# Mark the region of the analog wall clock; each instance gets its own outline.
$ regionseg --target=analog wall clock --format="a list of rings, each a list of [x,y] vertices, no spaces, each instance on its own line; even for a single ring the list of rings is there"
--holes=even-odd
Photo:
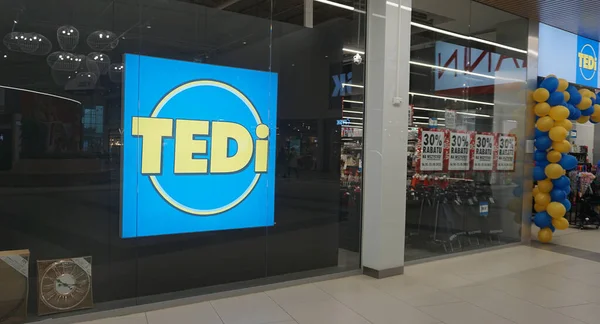
[[[0,252],[0,323],[5,324],[11,324],[24,323],[26,319],[27,310],[28,277],[29,253],[28,249],[18,251],[6,251]]]
[[[92,290],[92,274],[91,257],[84,258],[78,258],[38,261],[38,315],[44,315],[54,313],[66,312],[81,309],[93,307]]]

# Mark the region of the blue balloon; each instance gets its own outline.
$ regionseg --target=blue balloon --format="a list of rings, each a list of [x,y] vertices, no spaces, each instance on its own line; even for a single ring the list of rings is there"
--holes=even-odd
[[[534,160],[537,162],[546,161],[547,159],[547,152],[543,150],[536,150],[534,154]]]
[[[536,181],[540,181],[546,179],[546,176],[543,168],[539,166],[535,166],[533,170],[533,179]]]
[[[595,103],[596,105],[596,99],[595,99],[592,97],[590,97],[591,103],[592,101],[592,107]]]
[[[551,223],[548,227],[550,228],[553,233],[554,233],[556,229],[555,228]]]
[[[535,128],[535,138],[543,137],[547,137],[549,136],[548,132],[544,132],[539,130],[540,129]]]
[[[560,188],[555,188],[557,189],[553,189],[550,193],[552,201],[556,202],[560,202],[566,199],[567,198],[567,194]]]
[[[535,140],[535,147],[539,150],[546,150],[552,146],[552,140],[548,137],[540,137]]]
[[[561,201],[561,204],[565,206],[566,210],[566,211],[570,211],[572,206],[571,205],[570,201],[568,199],[564,199],[566,200]]]
[[[585,110],[582,110],[581,113],[582,116],[591,116],[594,112],[595,110],[593,106]]]
[[[552,92],[547,102],[550,106],[554,106],[559,105],[564,101],[564,94],[561,92]]]
[[[564,175],[560,177],[560,178],[552,180],[552,181],[554,188],[559,188],[564,190],[564,188],[570,187],[570,179]]]
[[[569,119],[574,121],[577,120],[581,117],[581,112],[578,108],[574,108],[572,114],[573,112],[573,114],[569,116]]]
[[[578,162],[577,160],[574,156],[566,154],[563,154],[563,156],[559,162],[560,165],[566,170],[572,170],[576,168],[578,164]]]
[[[551,226],[552,217],[546,212],[545,211],[543,212],[535,213],[534,220],[535,225],[539,227],[539,228],[543,228]]]
[[[558,79],[555,77],[547,77],[541,82],[540,86],[541,88],[545,88],[547,90],[551,93],[557,90],[559,83]]]
[[[523,190],[521,186],[518,186],[513,189],[513,195],[516,197],[521,197],[523,193]]]
[[[582,99],[582,96],[574,86],[570,85],[567,89],[567,93],[568,91],[570,95],[570,99],[568,102],[573,105],[576,105],[580,103]]]
[[[565,192],[567,196],[571,193],[571,189],[570,185],[565,188],[562,188]]]
[[[538,166],[544,169],[546,169],[544,168],[550,164],[550,162],[546,160],[544,161],[537,161],[535,162],[535,166]]]

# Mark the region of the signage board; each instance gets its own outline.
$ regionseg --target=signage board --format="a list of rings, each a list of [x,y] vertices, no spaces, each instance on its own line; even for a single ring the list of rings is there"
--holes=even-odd
[[[473,156],[473,171],[492,171],[494,164],[494,135],[489,133],[479,133],[475,135],[474,151]]]
[[[596,88],[600,88],[600,80],[598,77],[598,56],[600,52],[599,42],[540,23],[539,26],[539,43],[538,76],[545,76],[553,74],[565,79],[570,82],[585,86]],[[556,63],[561,61],[561,65]]]
[[[498,150],[497,165],[496,169],[499,171],[513,171],[515,167],[516,146],[517,144],[516,140],[516,136],[512,135],[508,135],[498,134]]]
[[[121,220],[121,237],[125,238],[270,226],[274,224],[275,137],[277,109],[277,75],[273,73],[126,54],[124,80],[123,144]]]
[[[448,171],[468,171],[470,167],[470,158],[469,160],[471,149],[471,134],[466,132],[449,132],[450,141],[449,145],[448,160]]]
[[[444,155],[445,131],[427,130],[419,129],[419,140],[418,147],[420,148],[419,163],[418,161],[419,171],[442,171],[444,167]]]

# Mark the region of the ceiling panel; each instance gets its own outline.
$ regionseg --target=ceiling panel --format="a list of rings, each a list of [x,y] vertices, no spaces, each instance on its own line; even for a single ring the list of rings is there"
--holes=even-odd
[[[600,11],[598,8],[600,1],[596,0],[590,0],[586,1],[580,0],[475,0],[481,3],[524,17],[539,21],[546,24],[583,36],[596,40],[600,40]]]

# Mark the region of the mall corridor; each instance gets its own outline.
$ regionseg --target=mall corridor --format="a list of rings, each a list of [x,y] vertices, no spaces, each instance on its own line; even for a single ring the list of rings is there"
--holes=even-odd
[[[332,324],[336,323],[351,324],[355,323],[458,324],[566,324],[597,323],[600,316],[600,254],[570,247],[546,246],[539,248],[519,245],[493,251],[420,264],[407,267],[405,275],[378,280],[364,276],[355,276],[274,290],[242,296],[87,322],[95,324],[173,324],[201,323],[206,324],[264,324],[269,323]],[[544,249],[555,249],[556,253]]]

